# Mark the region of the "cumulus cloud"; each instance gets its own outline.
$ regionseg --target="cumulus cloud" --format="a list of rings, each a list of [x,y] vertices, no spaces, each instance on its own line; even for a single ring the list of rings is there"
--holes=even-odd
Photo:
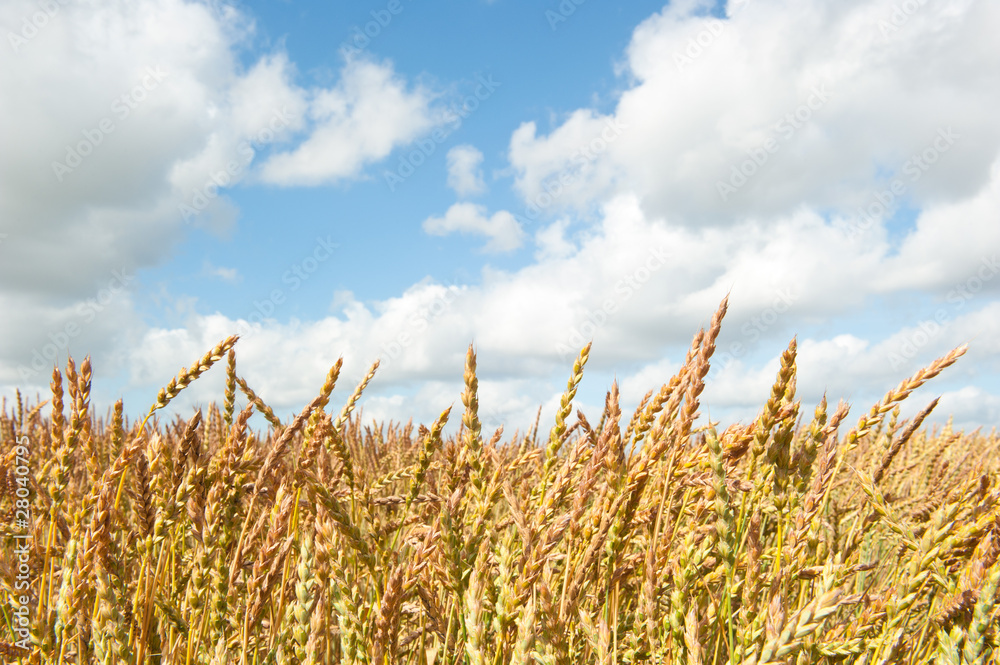
[[[143,327],[131,295],[139,282],[131,279],[110,297],[108,287],[117,274],[131,274],[166,261],[191,228],[200,227],[222,234],[233,226],[239,212],[224,194],[226,187],[260,178],[280,183],[329,181],[358,174],[363,167],[430,126],[429,92],[409,85],[387,64],[358,59],[347,62],[332,88],[301,87],[294,66],[283,51],[268,53],[244,68],[235,56],[254,35],[254,23],[232,6],[176,0],[146,0],[130,3],[61,2],[45,24],[36,28],[26,18],[40,12],[33,0],[13,0],[0,4],[0,24],[14,26],[0,51],[0,142],[5,147],[0,154],[0,303],[9,313],[2,323],[8,333],[0,361],[0,377],[12,383],[27,369],[82,348],[120,360],[122,343],[139,338]],[[231,280],[236,274],[219,268],[216,276]],[[260,172],[261,153],[274,155]]]
[[[339,314],[306,319],[248,321],[203,311],[189,301],[153,326],[138,320],[127,275],[164,259],[184,232],[180,203],[197,208],[189,222],[217,228],[236,219],[236,210],[213,191],[244,178],[291,186],[347,180],[437,123],[431,93],[400,78],[389,63],[350,60],[333,88],[302,88],[286,56],[272,53],[242,72],[231,54],[251,28],[201,5],[165,0],[109,9],[62,7],[65,16],[13,53],[0,54],[0,87],[15,92],[0,99],[0,217],[3,221],[0,306],[12,314],[0,321],[5,344],[0,381],[24,385],[21,371],[73,348],[99,349],[129,375],[130,388],[152,392],[226,335],[241,332],[240,361],[247,378],[274,407],[294,412],[312,397],[337,356],[345,356],[344,384],[358,381],[376,357],[384,364],[370,390],[366,416],[432,419],[459,397],[465,348],[473,341],[479,354],[484,414],[522,428],[532,423],[539,403],[550,419],[578,348],[594,340],[582,402],[597,408],[615,375],[632,404],[675,372],[694,331],[704,325],[725,293],[732,296],[704,403],[713,416],[752,417],[768,394],[782,349],[798,333],[800,395],[869,403],[931,359],[969,340],[969,355],[936,382],[965,422],[995,417],[998,396],[971,384],[1000,370],[996,217],[1000,209],[999,129],[992,119],[1000,91],[992,83],[1000,46],[989,31],[1000,9],[987,3],[926,4],[895,26],[890,0],[831,5],[820,0],[729,3],[728,19],[709,18],[710,2],[674,2],[636,28],[625,56],[626,87],[613,110],[571,109],[550,132],[527,120],[512,132],[508,151],[515,192],[547,217],[534,232],[534,258],[512,269],[484,267],[478,279],[452,287],[424,279],[396,295],[362,303],[348,290],[330,294]],[[429,234],[467,233],[485,237],[487,251],[512,251],[529,237],[513,215],[464,201],[422,223]],[[460,197],[479,192],[481,152],[461,145],[449,154],[449,183]],[[51,168],[107,117],[116,125],[61,182]],[[220,378],[214,375],[186,390],[179,405],[217,398]],[[16,24],[33,3],[15,0],[0,8],[0,23]],[[89,42],[87,23],[97,14],[114,39]],[[892,220],[900,206],[913,210],[913,225]],[[45,387],[40,369],[27,385]],[[117,100],[130,112],[119,119]]]
[[[490,400],[480,400],[495,421],[522,428],[532,423],[539,405],[546,405],[543,417],[550,417],[579,348],[593,340],[584,403],[598,409],[614,375],[621,377],[623,403],[635,406],[645,392],[662,384],[676,371],[696,329],[705,326],[722,297],[730,292],[730,304],[703,402],[714,418],[752,418],[769,394],[781,352],[813,311],[827,316],[855,311],[880,269],[880,251],[858,253],[844,236],[817,215],[803,213],[781,221],[777,233],[765,237],[753,223],[699,232],[646,217],[636,197],[622,197],[605,204],[600,227],[579,238],[579,245],[514,271],[485,270],[480,284],[446,286],[426,279],[397,296],[365,305],[349,293],[338,294],[341,314],[314,321],[248,322],[217,316],[200,318],[188,331],[206,331],[190,348],[208,347],[228,330],[241,332],[241,362],[278,405],[293,410],[309,399],[326,368],[341,354],[351,361],[345,381],[359,380],[375,357],[384,362],[371,391],[374,402],[366,415],[411,413],[427,422],[460,395],[464,350],[473,341],[478,352],[482,386],[490,385]],[[881,336],[839,332],[799,336],[799,395],[816,403],[824,393],[867,405],[913,372],[963,342],[975,341],[968,357],[934,383],[955,391],[972,378],[962,368],[1000,366],[999,307],[980,291],[958,304],[940,300],[915,319]],[[148,338],[140,348],[164,348],[163,372],[178,362],[172,357],[188,347]],[[133,360],[136,369],[151,361],[148,351]]]
[[[447,152],[448,184],[459,196],[466,196],[484,193],[487,189],[480,166],[484,157],[481,151],[470,145],[460,145],[452,148]]]
[[[502,252],[516,249],[522,245],[523,231],[520,224],[512,214],[506,211],[499,211],[488,217],[485,206],[464,202],[452,204],[443,217],[431,217],[424,221],[423,228],[427,233],[434,235],[447,235],[456,232],[460,233],[485,235],[490,239],[483,249],[488,252]]]
[[[712,18],[708,13],[714,3],[705,0],[673,3],[637,27],[627,51],[626,71],[635,83],[620,96],[614,112],[604,117],[588,109],[576,110],[548,134],[540,136],[534,122],[524,123],[511,137],[509,154],[520,191],[530,203],[550,189],[560,189],[555,210],[584,206],[616,190],[636,191],[651,216],[665,215],[681,223],[729,225],[749,217],[773,218],[790,213],[804,203],[848,217],[900,177],[905,190],[896,200],[917,207],[968,197],[983,188],[1000,146],[1000,131],[989,112],[1000,102],[1000,88],[990,83],[1000,58],[1000,44],[986,36],[984,27],[1000,19],[999,6],[966,1],[944,5],[923,5],[898,26],[891,23],[895,5],[891,0],[837,4],[783,0],[750,3],[728,18]],[[939,132],[950,130],[960,138],[925,164],[920,157],[934,147]],[[931,66],[924,55],[935,53]],[[617,137],[608,127],[622,128]]]
[[[903,239],[897,253],[886,259],[885,269],[878,283],[879,288],[887,290],[914,287],[938,291],[960,288],[963,282],[971,281],[970,287],[975,288],[977,281],[983,291],[1000,294],[1000,225],[994,221],[1000,218],[1000,174],[994,174],[990,184],[972,197],[947,202],[928,208],[918,216],[915,229]]]
[[[343,70],[340,84],[335,88],[315,92],[309,106],[309,116],[315,127],[310,137],[291,151],[272,155],[263,166],[261,175],[264,181],[284,185],[313,185],[333,182],[357,175],[364,166],[385,157],[396,147],[410,142],[432,127],[436,122],[430,107],[431,93],[420,87],[410,90],[404,80],[395,74],[391,66],[362,59],[349,59]]]
[[[522,123],[512,134],[509,150],[509,159],[516,172],[515,186],[530,206],[543,210],[549,208],[557,209],[588,203],[607,195],[615,178],[617,167],[609,157],[610,151],[629,127],[615,118],[600,116],[589,110],[578,110],[548,136],[538,137],[536,122]]]
[[[182,218],[188,224],[223,226],[232,226],[237,215],[236,209],[217,191],[256,177],[254,161],[259,152],[275,149],[289,141],[297,132],[305,128],[308,91],[294,84],[295,70],[283,52],[263,57],[242,76],[235,73],[229,84],[207,108],[213,123],[210,131],[204,135],[201,150],[187,158],[178,159],[172,170],[171,181],[177,197]]]
[[[178,240],[181,217],[173,200],[172,172],[177,163],[198,153],[211,129],[204,112],[235,65],[229,52],[234,38],[222,25],[223,18],[202,5],[167,1],[96,7],[86,3],[60,4],[58,13],[30,40],[15,49],[0,49],[0,85],[6,92],[0,107],[0,139],[5,147],[0,159],[0,217],[8,234],[0,274],[5,287],[43,297],[73,295],[86,296],[111,270],[156,261]],[[21,18],[39,10],[36,3],[15,0],[0,7],[0,23],[19,26]]]
[[[538,230],[535,235],[536,251],[536,260],[565,257],[571,255],[576,248],[573,242],[565,236],[571,221],[564,217]]]

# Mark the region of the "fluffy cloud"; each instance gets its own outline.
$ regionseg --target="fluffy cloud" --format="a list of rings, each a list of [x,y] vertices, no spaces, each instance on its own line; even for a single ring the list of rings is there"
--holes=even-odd
[[[480,166],[484,157],[481,151],[470,145],[460,145],[452,148],[447,152],[448,184],[459,196],[466,196],[486,192],[486,187]]]
[[[260,175],[271,183],[316,182],[348,177],[432,125],[427,90],[411,89],[387,64],[358,59],[346,62],[338,84],[330,89],[304,89],[294,84],[295,72],[284,53],[267,54],[243,73],[233,54],[252,33],[253,25],[234,9],[176,0],[122,4],[60,3],[56,14],[30,37],[0,51],[0,85],[6,92],[0,107],[0,212],[6,236],[0,278],[6,287],[38,295],[85,296],[113,269],[151,265],[164,258],[191,223],[219,229],[231,224],[237,213],[219,191],[253,175],[254,159],[258,152],[278,149],[302,132],[308,132],[299,146],[271,156]],[[16,26],[39,9],[31,0],[13,0],[0,6],[0,23]]]
[[[422,229],[433,235],[446,235],[457,232],[485,235],[490,239],[483,250],[489,252],[500,252],[514,250],[522,245],[523,231],[520,224],[510,212],[499,211],[488,217],[485,206],[465,202],[453,204],[443,217],[431,217],[424,221]]]
[[[730,225],[746,218],[776,218],[790,213],[804,203],[845,216],[870,203],[898,177],[904,189],[891,208],[903,201],[917,207],[970,196],[985,185],[1000,142],[1000,130],[990,114],[1000,100],[1000,89],[990,83],[1000,57],[1000,44],[984,35],[985,26],[1000,20],[999,6],[966,1],[944,5],[924,4],[914,13],[893,18],[896,4],[890,0],[832,5],[822,2],[758,1],[722,20],[707,15],[713,3],[707,0],[672,3],[636,28],[627,52],[627,71],[636,83],[622,94],[613,113],[604,117],[584,108],[573,112],[549,134],[539,137],[535,123],[525,123],[511,136],[510,155],[519,190],[530,203],[550,189],[560,190],[556,209],[585,206],[612,191],[636,191],[648,213],[693,225]],[[933,155],[939,131],[959,137]],[[925,56],[930,50],[935,54],[931,66]]]
[[[508,271],[486,266],[475,283],[447,286],[424,279],[397,295],[363,303],[348,292],[334,294],[339,313],[312,320],[242,320],[199,310],[197,302],[180,302],[170,322],[147,326],[138,319],[127,275],[163,260],[185,229],[180,203],[196,209],[189,222],[219,229],[237,213],[218,193],[222,180],[258,179],[282,185],[325,183],[348,179],[437,123],[430,92],[403,81],[387,63],[351,59],[331,89],[301,88],[285,55],[274,53],[242,72],[231,54],[252,28],[231,11],[166,0],[107,8],[101,4],[60,6],[65,15],[27,42],[0,55],[0,130],[0,216],[4,221],[0,264],[3,352],[0,383],[44,387],[44,372],[23,376],[52,350],[96,349],[128,376],[128,390],[155,398],[156,389],[229,333],[240,332],[240,372],[282,413],[295,411],[312,397],[338,355],[346,358],[341,390],[350,391],[376,357],[384,363],[368,393],[366,418],[411,414],[427,423],[459,398],[465,348],[477,345],[485,420],[527,428],[541,403],[550,419],[577,350],[595,341],[580,401],[597,409],[612,378],[621,376],[623,399],[633,404],[675,371],[696,328],[705,325],[723,295],[733,294],[704,403],[713,417],[752,418],[768,394],[782,349],[799,332],[799,393],[807,399],[848,397],[862,408],[921,366],[960,343],[973,342],[967,357],[934,384],[965,423],[995,418],[998,398],[988,383],[1000,367],[998,237],[1000,129],[992,119],[1000,91],[992,83],[1000,46],[989,31],[1000,9],[987,3],[924,4],[914,13],[893,19],[893,2],[745,2],[726,19],[709,19],[710,2],[676,1],[635,29],[626,57],[628,84],[611,113],[577,108],[547,133],[528,120],[512,132],[508,151],[516,193],[550,220],[534,233],[535,259]],[[527,236],[512,214],[461,201],[422,225],[427,233],[484,235],[489,252],[517,249]],[[481,153],[462,145],[449,155],[449,182],[461,197],[479,191]],[[90,137],[105,117],[115,125],[61,181],[52,166]],[[215,373],[186,390],[179,406],[218,398],[222,379]],[[0,8],[0,23],[16,25],[34,3],[14,0]],[[913,224],[892,216],[901,205],[913,211]]]
[[[543,418],[551,418],[576,354],[585,343],[594,341],[581,400],[586,409],[598,409],[614,376],[621,378],[623,408],[633,408],[648,390],[657,388],[676,371],[694,332],[707,324],[720,299],[730,292],[730,306],[703,401],[714,420],[752,419],[770,392],[781,352],[806,321],[849,314],[870,297],[888,247],[859,253],[841,232],[830,227],[817,215],[804,213],[779,221],[774,234],[762,235],[754,223],[699,232],[646,217],[636,197],[621,197],[604,205],[601,226],[580,237],[574,248],[511,272],[486,270],[480,285],[445,286],[426,279],[395,297],[364,305],[348,293],[337,296],[342,313],[315,321],[249,323],[218,316],[199,317],[185,329],[147,335],[131,365],[138,371],[159,356],[157,371],[146,370],[142,376],[165,375],[234,330],[245,334],[238,350],[247,375],[276,405],[293,412],[311,397],[329,365],[341,354],[345,357],[344,385],[352,387],[377,357],[383,362],[369,393],[365,417],[410,415],[427,422],[459,398],[465,348],[473,341],[478,352],[483,408],[492,425],[502,422],[525,431],[543,404]],[[931,384],[931,391],[961,391],[977,378],[970,371],[1000,369],[1000,306],[980,290],[957,303],[941,299],[887,334],[817,333],[799,335],[799,395],[811,406],[826,392],[834,402],[844,396],[863,410],[902,380],[957,345],[973,340],[968,356]],[[192,395],[208,400],[212,391]]]
[[[877,286],[886,290],[917,287],[938,292],[963,288],[979,290],[1000,294],[1000,225],[996,222],[1000,217],[1000,174],[994,173],[989,185],[971,197],[947,202],[928,208],[918,217],[915,229],[903,239],[897,253],[885,261],[885,270]]]
[[[88,296],[112,270],[155,262],[177,240],[182,219],[172,198],[174,166],[198,153],[212,128],[204,113],[235,67],[230,52],[234,37],[223,28],[224,17],[204,6],[168,1],[109,6],[98,3],[60,3],[58,13],[29,40],[15,48],[0,49],[0,86],[6,91],[0,107],[0,139],[5,147],[0,159],[0,213],[8,238],[3,245],[0,278],[6,288],[43,297]],[[15,0],[0,7],[0,23],[20,26],[20,18],[38,11],[37,3]]]
[[[57,2],[53,15],[39,28],[30,23],[40,6],[31,0],[13,0],[0,4],[0,24],[14,26],[0,52],[0,143],[0,231],[0,303],[9,313],[2,325],[8,334],[0,364],[0,377],[11,382],[44,353],[56,349],[60,357],[84,347],[114,358],[127,330],[134,340],[142,332],[131,296],[139,281],[116,279],[163,262],[194,225],[220,232],[233,225],[238,212],[222,193],[226,187],[257,176],[259,154],[284,149],[264,165],[263,178],[286,183],[348,177],[431,124],[426,90],[411,90],[388,64],[355,59],[345,64],[338,84],[330,89],[298,87],[295,69],[282,51],[265,55],[244,71],[234,54],[254,35],[254,24],[232,7],[179,0],[147,0],[131,3]],[[236,274],[223,271],[216,274],[227,280]],[[107,286],[120,284],[112,298]],[[299,148],[284,148],[298,138]]]
[[[419,87],[409,91],[406,82],[396,75],[391,66],[362,59],[350,59],[343,70],[340,84],[333,89],[317,91],[309,105],[310,120],[316,125],[312,135],[293,150],[271,156],[262,168],[263,181],[284,185],[313,185],[332,182],[357,175],[365,165],[385,157],[396,147],[410,142],[428,130],[437,122],[430,108],[431,93]]]

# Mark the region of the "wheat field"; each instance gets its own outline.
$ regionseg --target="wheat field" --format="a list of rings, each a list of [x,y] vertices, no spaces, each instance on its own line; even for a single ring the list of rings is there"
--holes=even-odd
[[[94,416],[90,401],[92,370],[89,359],[52,371],[50,399],[37,404],[4,404],[0,424],[0,504],[7,528],[0,554],[0,652],[7,662],[170,664],[418,663],[423,664],[576,663],[984,663],[996,661],[1000,543],[998,435],[921,428],[937,399],[908,422],[899,419],[901,401],[964,354],[960,347],[903,381],[867,410],[851,418],[844,402],[804,413],[796,394],[796,342],[786,348],[771,393],[755,421],[721,430],[699,420],[700,397],[727,305],[723,300],[708,329],[697,332],[679,373],[647,394],[633,414],[622,419],[617,385],[610,386],[603,412],[587,417],[572,406],[591,347],[580,351],[552,427],[509,436],[481,429],[475,350],[467,352],[461,415],[445,410],[431,425],[364,424],[354,411],[378,363],[337,410],[329,407],[343,362],[333,365],[313,402],[287,423],[238,374],[235,336],[224,340],[162,389],[153,407],[132,423],[119,401],[107,419]],[[176,420],[160,420],[157,412],[216,363],[227,378],[221,403]],[[255,411],[270,423],[260,436],[247,426]],[[458,434],[444,437],[446,423],[458,419]]]

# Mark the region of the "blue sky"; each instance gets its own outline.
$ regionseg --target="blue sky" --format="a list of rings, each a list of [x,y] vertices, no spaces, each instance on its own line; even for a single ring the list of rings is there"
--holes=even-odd
[[[728,292],[731,304],[702,410],[721,421],[752,419],[766,398],[783,348],[797,335],[800,396],[809,408],[824,395],[849,399],[859,412],[917,369],[961,343],[972,343],[966,358],[911,399],[906,414],[942,393],[936,423],[953,413],[958,427],[994,426],[1000,416],[1000,128],[993,118],[999,95],[1000,47],[989,30],[1000,18],[1000,8],[976,1],[920,5],[890,1],[589,2],[255,2],[11,0],[0,7],[0,142],[0,301],[8,315],[0,323],[0,394],[45,392],[52,363],[92,355],[100,409],[123,396],[132,414],[145,410],[168,380],[225,336],[239,331],[239,372],[282,414],[294,413],[315,393],[331,363],[344,355],[343,399],[377,357],[384,362],[363,403],[366,417],[427,422],[459,398],[465,349],[476,344],[486,424],[525,429],[540,405],[549,422],[581,343],[595,341],[579,400],[594,416],[613,380],[620,381],[626,412],[677,369],[691,338]],[[181,412],[221,396],[220,371],[188,389],[176,405]]]

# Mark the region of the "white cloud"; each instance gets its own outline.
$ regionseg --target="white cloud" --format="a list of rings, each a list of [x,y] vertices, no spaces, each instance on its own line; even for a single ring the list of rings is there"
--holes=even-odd
[[[242,281],[242,276],[237,268],[230,268],[213,265],[207,261],[203,265],[203,274],[216,278],[231,284],[235,284]]]
[[[310,118],[316,126],[311,136],[293,150],[271,156],[262,168],[262,178],[267,182],[284,185],[315,185],[357,176],[365,165],[385,157],[396,147],[410,142],[434,126],[436,120],[430,108],[431,93],[420,87],[408,91],[406,82],[395,73],[390,64],[382,64],[363,59],[349,59],[342,72],[340,84],[332,89],[319,91],[314,94],[309,107]]]
[[[117,274],[135,275],[138,270],[166,262],[192,225],[222,232],[234,224],[239,211],[223,194],[226,187],[255,177],[259,153],[281,149],[306,132],[303,144],[269,163],[265,174],[282,181],[345,178],[431,124],[426,90],[410,88],[389,66],[356,59],[345,66],[339,83],[331,89],[304,89],[295,84],[296,70],[282,51],[266,54],[244,70],[236,56],[254,34],[254,24],[233,7],[176,0],[142,0],[130,3],[87,2],[59,3],[49,22],[0,49],[0,221],[0,302],[9,313],[2,324],[8,334],[0,360],[0,381],[17,382],[20,369],[85,349],[107,359],[121,359],[126,339],[136,342],[144,332],[131,295],[137,284],[131,280],[110,297],[108,287]],[[23,19],[40,11],[33,0],[0,2],[0,25],[16,26],[10,34],[21,35]],[[337,157],[309,160],[310,151],[328,150]],[[229,268],[214,271],[223,280],[237,277]]]
[[[239,212],[226,198],[212,193],[255,176],[253,161],[259,151],[272,149],[290,140],[295,133],[304,128],[308,93],[294,84],[294,68],[282,52],[261,58],[244,76],[234,76],[229,86],[208,103],[208,114],[212,121],[211,131],[204,136],[202,150],[186,159],[178,159],[171,172],[171,181],[177,197],[185,207],[181,213],[186,223],[232,227]]]
[[[280,139],[291,131],[301,128],[308,104],[307,99],[308,92],[294,84],[295,72],[285,53],[279,52],[262,57],[247,73],[235,81],[227,91],[227,101],[229,123],[235,134],[261,140],[256,143],[268,143]],[[268,130],[274,133],[274,138],[269,134]]]
[[[861,254],[836,230],[824,226],[822,218],[805,213],[782,221],[776,233],[763,237],[754,223],[699,231],[647,219],[635,197],[622,197],[605,205],[601,227],[580,235],[574,250],[552,254],[513,272],[486,270],[479,285],[446,286],[425,279],[395,297],[364,305],[348,292],[336,293],[337,314],[314,320],[269,320],[251,323],[215,314],[182,313],[174,325],[150,328],[120,346],[127,354],[115,366],[130,370],[132,388],[154,399],[156,390],[222,338],[237,331],[243,336],[237,347],[241,373],[280,414],[295,412],[314,395],[330,365],[342,354],[346,364],[338,393],[343,399],[377,357],[384,363],[367,393],[365,418],[410,416],[427,423],[460,398],[465,349],[474,341],[479,358],[483,410],[491,426],[506,421],[508,432],[531,425],[539,405],[544,404],[542,427],[546,431],[578,349],[590,339],[594,342],[581,401],[589,417],[599,407],[615,373],[621,378],[623,409],[632,409],[647,390],[657,388],[675,372],[696,329],[705,326],[723,294],[733,291],[714,370],[709,379],[702,410],[717,419],[753,418],[766,398],[777,369],[778,356],[804,319],[852,311],[870,290],[886,248]],[[799,338],[799,392],[808,402],[827,391],[833,401],[844,396],[863,409],[921,366],[963,341],[974,340],[970,355],[933,384],[936,390],[959,390],[976,378],[966,372],[978,367],[984,373],[1000,366],[1000,307],[981,292],[957,305],[944,300],[927,310],[923,318],[934,319],[937,307],[948,307],[949,322],[926,341],[913,335],[922,330],[919,316],[908,326],[880,338],[845,332]],[[218,398],[222,379],[209,377],[186,391],[177,408]],[[905,363],[894,366],[890,357],[909,339],[921,344]],[[109,316],[92,329],[95,344],[112,320]],[[737,341],[745,350],[726,364],[723,357]],[[6,365],[0,375],[15,383],[17,366]],[[126,330],[144,330],[134,320]]]
[[[223,27],[222,18],[203,5],[167,1],[94,6],[89,3],[59,4],[59,11],[32,39],[17,49],[0,48],[0,86],[6,91],[0,109],[0,217],[8,234],[0,274],[5,287],[44,296],[86,295],[111,269],[157,261],[178,239],[181,219],[174,201],[171,173],[177,161],[197,154],[212,126],[204,110],[232,77],[231,36]],[[20,18],[38,11],[37,3],[14,0],[0,6],[0,24],[20,26]]]
[[[520,224],[510,212],[499,211],[488,217],[485,206],[465,202],[453,204],[443,217],[431,217],[424,221],[422,229],[433,235],[447,235],[454,232],[480,234],[491,238],[483,250],[489,252],[501,252],[513,250],[521,246],[523,234]]]
[[[0,336],[4,338],[3,355],[0,359],[0,385],[34,389],[46,386],[53,366],[64,362],[68,353],[80,359],[84,355],[92,355],[103,371],[115,371],[125,365],[123,359],[137,339],[136,333],[144,328],[136,310],[132,284],[127,270],[124,282],[112,277],[85,299],[39,300],[33,296],[13,293],[0,293],[0,307],[8,314],[0,320]]]
[[[897,254],[886,260],[884,272],[879,281],[879,287],[887,290],[916,287],[933,290],[952,289],[970,281],[973,288],[978,282],[984,291],[1000,294],[1000,218],[1000,189],[986,186],[979,193],[967,199],[946,202],[926,209],[917,219],[916,228],[903,239]]]
[[[566,207],[596,200],[607,194],[616,174],[616,166],[609,158],[610,151],[629,127],[612,117],[602,117],[589,110],[578,110],[547,137],[537,137],[537,125],[533,122],[522,123],[512,134],[509,150],[509,159],[516,172],[515,186],[530,206],[541,209]]]
[[[535,235],[535,242],[537,247],[535,259],[540,261],[552,258],[559,258],[571,255],[576,248],[572,241],[567,239],[566,235],[570,222],[569,218],[562,218],[538,230]]]
[[[331,349],[351,360],[350,382],[357,380],[376,356],[385,360],[372,394],[383,396],[405,395],[400,412],[427,418],[460,396],[462,359],[467,345],[475,341],[483,380],[495,381],[496,413],[508,414],[521,427],[540,405],[559,395],[578,349],[593,338],[589,373],[609,384],[595,385],[601,395],[610,384],[610,371],[622,376],[623,399],[634,405],[648,389],[656,388],[675,371],[695,331],[706,324],[722,297],[731,290],[730,306],[704,403],[714,414],[756,414],[773,382],[779,355],[805,319],[851,312],[869,294],[885,248],[861,253],[817,216],[804,213],[782,221],[776,233],[763,237],[754,223],[697,232],[646,218],[635,198],[623,197],[605,205],[602,227],[581,236],[574,250],[550,255],[513,272],[485,270],[481,284],[450,287],[423,280],[398,296],[365,306],[348,293],[339,294],[337,302],[343,314],[314,321],[265,322],[244,337],[239,352],[251,375],[283,405],[302,405],[334,358]],[[981,296],[949,311],[952,321],[905,364],[893,366],[891,355],[919,326],[919,322],[875,342],[849,332],[799,340],[800,393],[817,400],[823,391],[852,398],[863,385],[886,390],[927,362],[972,336],[982,341],[975,356],[980,367],[1000,361],[1000,347],[991,343],[1000,313]],[[246,331],[246,324],[220,317],[202,317],[192,330],[208,330],[193,347],[210,345],[228,331]],[[414,398],[411,387],[426,381],[437,387]],[[741,354],[725,359],[736,342],[742,345]],[[159,342],[149,338],[137,348],[148,349]],[[387,413],[397,402],[379,402]]]
[[[346,180],[437,123],[430,92],[409,85],[386,63],[352,60],[331,89],[301,89],[286,55],[274,53],[242,72],[232,53],[252,27],[180,0],[109,7],[60,6],[63,15],[17,52],[0,54],[0,125],[1,307],[10,314],[0,322],[6,350],[0,360],[0,383],[24,385],[19,369],[54,351],[95,350],[95,361],[130,372],[131,390],[150,394],[226,335],[245,331],[237,351],[248,380],[274,406],[294,411],[314,395],[331,363],[344,354],[343,393],[350,391],[377,356],[386,362],[370,389],[367,416],[431,419],[459,397],[465,348],[474,341],[479,355],[484,410],[523,427],[533,422],[537,404],[545,404],[544,433],[578,347],[594,339],[584,403],[598,407],[614,372],[622,377],[622,395],[633,403],[675,371],[695,330],[704,325],[725,293],[733,294],[703,409],[743,417],[755,416],[774,379],[778,355],[793,334],[811,326],[799,339],[800,395],[852,398],[861,410],[930,359],[967,340],[974,342],[967,358],[936,382],[967,421],[996,417],[997,396],[971,384],[1000,371],[996,268],[1000,130],[992,119],[1000,93],[991,83],[1000,47],[989,31],[1000,9],[987,3],[927,4],[883,37],[878,23],[893,13],[890,0],[831,5],[820,0],[753,2],[718,24],[696,14],[711,2],[675,2],[637,28],[626,56],[631,85],[610,114],[578,108],[547,134],[525,121],[510,137],[509,154],[516,191],[555,220],[535,230],[535,261],[509,271],[486,267],[477,283],[448,287],[425,279],[396,296],[362,304],[348,290],[330,294],[336,314],[313,320],[277,318],[251,324],[183,304],[150,328],[136,314],[130,284],[112,295],[113,273],[163,261],[184,232],[178,202],[191,203],[233,159],[239,166],[231,181],[257,178],[282,185]],[[423,223],[428,234],[470,233],[486,236],[490,252],[520,248],[526,233],[511,214],[462,201]],[[906,203],[919,209],[912,229],[877,224],[852,238],[853,211],[882,197],[895,176],[904,179]],[[50,167],[109,115],[116,129],[60,184]],[[479,153],[462,145],[448,179],[459,195],[473,194],[482,183]],[[760,170],[724,202],[716,186],[773,139]],[[148,66],[168,72],[123,119],[111,105],[143,82]],[[237,211],[219,195],[194,221],[214,228],[233,222]],[[960,136],[926,170],[916,165],[947,126]],[[184,401],[218,399],[220,378],[214,375],[185,391]],[[33,2],[14,0],[0,7],[0,24],[16,25]],[[243,159],[245,146],[272,154],[262,171]],[[589,226],[563,208],[598,210]],[[27,385],[45,387],[41,370]],[[942,308],[947,320],[930,328]]]
[[[958,390],[944,392],[934,414],[934,420],[940,422],[949,416],[953,417],[953,429],[969,432],[986,425],[984,429],[987,434],[996,430],[996,423],[1000,422],[1000,395],[989,393],[978,387],[972,386],[967,386]]]
[[[484,157],[481,151],[470,145],[459,145],[450,149],[447,154],[448,184],[459,196],[464,196],[485,193],[486,187],[480,166]]]
[[[908,401],[906,414],[912,415],[925,402],[937,395],[948,392],[946,387],[964,384],[995,372],[1000,365],[1000,303],[990,302],[970,312],[964,308],[977,306],[969,302],[959,307],[952,303],[943,303],[927,313],[927,317],[913,322],[877,340],[866,339],[846,332],[827,338],[799,338],[797,364],[798,370],[797,392],[804,400],[817,403],[824,392],[834,401],[842,397],[858,403],[854,411],[866,410],[869,405],[922,368],[963,344],[969,343],[968,351],[940,376],[932,380]],[[781,348],[775,345],[771,356],[763,365],[753,365],[726,357],[725,352],[717,354],[714,364],[720,368],[711,375],[704,401],[711,404],[759,409],[768,394],[779,366]],[[973,412],[987,413],[990,400],[971,402],[963,406],[965,423]],[[965,387],[960,390],[970,396],[984,394],[981,388]],[[936,420],[952,411],[941,405]]]
[[[142,323],[134,304],[138,269],[164,261],[184,235],[178,204],[186,193],[178,166],[197,157],[229,123],[226,91],[240,80],[232,50],[252,33],[252,25],[231,9],[171,0],[124,3],[58,3],[56,12],[35,33],[25,29],[22,19],[40,12],[37,2],[14,0],[0,4],[0,24],[14,27],[10,33],[28,39],[13,46],[7,33],[0,54],[0,144],[0,217],[5,238],[0,250],[0,304],[8,314],[3,321],[5,343],[0,358],[0,382],[45,386],[50,368],[68,354],[93,354],[96,366],[124,367],[123,356],[141,333]],[[204,183],[209,174],[204,171],[190,182]]]
[[[597,203],[611,191],[636,191],[648,213],[692,225],[707,223],[729,225],[750,217],[770,219],[787,215],[803,204],[846,215],[867,204],[896,177],[903,179],[906,201],[918,207],[966,198],[983,188],[1000,146],[1000,129],[991,117],[1000,100],[1000,88],[991,84],[1000,56],[1000,43],[988,37],[985,26],[1000,21],[1000,6],[968,1],[922,5],[900,28],[881,35],[880,22],[893,16],[893,0],[837,4],[783,0],[750,3],[728,20],[707,17],[711,1],[672,3],[636,28],[626,55],[632,82],[609,117],[581,108],[545,136],[539,136],[534,122],[524,123],[510,138],[510,161],[517,174],[517,188],[530,204],[549,189],[561,189],[550,212]],[[961,137],[914,181],[914,159],[933,146],[939,131],[950,128]],[[601,136],[608,126],[623,128],[613,141]],[[719,182],[735,189],[722,199]],[[926,53],[936,54],[928,65]]]

